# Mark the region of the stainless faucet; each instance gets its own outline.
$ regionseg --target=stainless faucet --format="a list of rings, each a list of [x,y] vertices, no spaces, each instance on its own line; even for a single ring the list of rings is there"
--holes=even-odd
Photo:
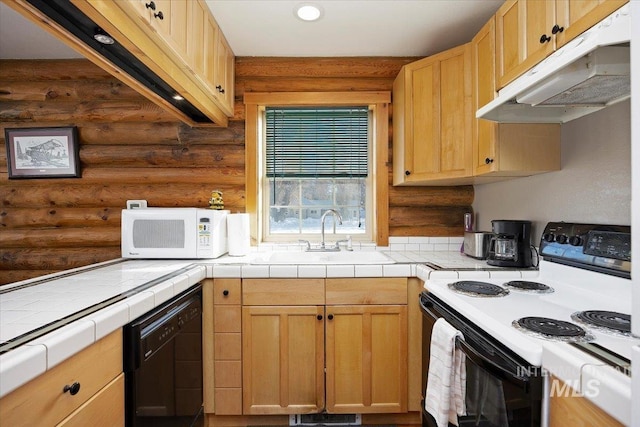
[[[329,209],[321,216],[321,245],[320,249],[325,251],[325,221],[326,217],[330,214],[334,216],[334,233],[335,231],[335,224],[336,218],[339,225],[342,225],[342,218],[339,212],[333,209]]]

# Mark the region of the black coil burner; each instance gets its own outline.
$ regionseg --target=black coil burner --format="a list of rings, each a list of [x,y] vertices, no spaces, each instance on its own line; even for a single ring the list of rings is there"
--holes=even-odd
[[[537,293],[550,293],[554,292],[553,288],[545,284],[537,282],[517,280],[509,281],[504,285],[513,289]]]
[[[618,332],[624,334],[631,334],[631,317],[630,315],[617,312],[597,310],[589,310],[574,313],[571,317],[574,320],[588,325],[597,327],[599,330],[612,331]]]
[[[508,295],[509,291],[500,286],[484,282],[476,281],[457,281],[459,282],[450,283],[448,286],[451,290],[471,296],[488,297],[499,297]]]
[[[587,341],[593,339],[583,328],[573,323],[560,320],[542,317],[525,317],[517,320],[513,321],[513,326],[521,330],[532,332],[541,337],[546,338],[556,338],[583,341]]]

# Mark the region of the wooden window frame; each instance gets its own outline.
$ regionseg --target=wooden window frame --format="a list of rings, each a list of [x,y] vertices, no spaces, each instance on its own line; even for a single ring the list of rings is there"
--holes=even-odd
[[[254,245],[261,243],[263,235],[261,222],[259,216],[260,204],[259,189],[261,174],[259,162],[260,144],[262,140],[260,121],[261,110],[268,106],[348,106],[369,105],[373,114],[373,160],[372,164],[373,184],[372,192],[373,196],[374,220],[372,234],[377,246],[388,246],[389,236],[389,208],[388,197],[389,173],[388,169],[389,131],[389,105],[391,101],[391,93],[387,91],[366,92],[290,92],[248,93],[244,94],[245,114],[245,179],[246,211],[250,216],[251,240]]]

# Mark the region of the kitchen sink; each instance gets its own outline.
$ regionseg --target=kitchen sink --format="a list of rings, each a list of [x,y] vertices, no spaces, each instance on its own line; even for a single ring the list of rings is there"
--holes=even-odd
[[[396,262],[381,252],[371,251],[340,251],[338,252],[272,252],[258,253],[255,258],[251,261],[251,264],[393,264]]]

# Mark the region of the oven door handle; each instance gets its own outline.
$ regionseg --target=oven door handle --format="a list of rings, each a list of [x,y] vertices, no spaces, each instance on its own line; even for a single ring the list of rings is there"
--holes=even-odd
[[[456,346],[470,359],[479,366],[488,371],[498,376],[507,380],[511,383],[519,386],[522,388],[528,387],[529,381],[526,377],[519,376],[516,372],[513,372],[505,367],[499,365],[486,357],[464,340],[460,339],[456,339]]]

